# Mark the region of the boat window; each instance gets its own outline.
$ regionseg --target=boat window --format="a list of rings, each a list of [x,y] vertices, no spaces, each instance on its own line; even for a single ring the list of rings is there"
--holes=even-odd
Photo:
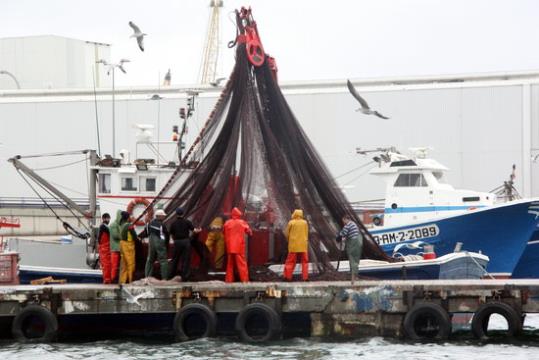
[[[144,186],[144,191],[153,192],[157,191],[156,190],[156,178],[151,177],[153,178],[147,177],[149,178],[145,178],[143,182]]]
[[[390,167],[410,166],[416,166],[416,163],[412,160],[403,160],[399,161],[393,161],[390,165]]]
[[[111,175],[109,174],[102,174],[100,173],[98,177],[99,187],[99,192],[102,193],[111,193]]]
[[[135,182],[133,177],[123,177],[121,180],[121,190],[124,191],[136,191],[137,189]]]
[[[433,174],[436,179],[439,183],[445,183],[445,180],[443,178],[443,172],[439,171],[440,172],[433,172]]]
[[[394,185],[396,187],[426,187],[427,183],[423,175],[421,174],[400,174],[396,181]]]

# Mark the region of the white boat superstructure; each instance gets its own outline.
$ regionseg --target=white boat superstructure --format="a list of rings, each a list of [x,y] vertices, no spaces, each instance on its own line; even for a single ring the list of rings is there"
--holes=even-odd
[[[120,151],[120,160],[107,157],[98,161],[92,169],[96,171],[98,184],[96,197],[97,197],[101,213],[108,212],[113,218],[118,210],[128,210],[135,218],[155,198],[176,170],[178,165],[178,157],[167,158],[162,155],[164,151],[177,155],[177,141],[168,141],[156,143],[151,141],[151,126],[140,123],[137,138],[135,159],[131,161],[129,152],[125,150]],[[150,151],[156,158],[147,158],[139,157],[141,146]],[[180,177],[186,178],[190,172],[190,168],[183,168]],[[166,195],[162,200],[167,200]]]
[[[379,166],[371,170],[370,174],[380,177],[386,184],[383,227],[392,227],[405,225],[430,219],[461,214],[480,208],[493,205],[496,200],[496,194],[458,189],[444,182],[444,173],[449,169],[435,160],[426,157],[428,148],[413,148],[414,156],[408,156],[395,152],[388,152],[378,160]]]

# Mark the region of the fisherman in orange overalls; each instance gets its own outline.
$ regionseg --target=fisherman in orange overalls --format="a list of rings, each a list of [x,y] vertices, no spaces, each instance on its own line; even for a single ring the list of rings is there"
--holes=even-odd
[[[225,280],[227,282],[234,282],[234,271],[236,267],[241,282],[248,282],[249,278],[247,264],[245,257],[245,241],[244,236],[245,234],[252,235],[252,232],[247,222],[241,218],[242,214],[238,208],[233,208],[231,214],[232,218],[226,221],[224,225],[224,235],[227,257],[227,266]]]
[[[102,223],[99,228],[98,233],[98,246],[100,266],[102,270],[104,284],[109,284],[112,282],[111,271],[111,262],[110,239],[110,232],[108,227],[110,220],[110,216],[107,212],[102,215]]]

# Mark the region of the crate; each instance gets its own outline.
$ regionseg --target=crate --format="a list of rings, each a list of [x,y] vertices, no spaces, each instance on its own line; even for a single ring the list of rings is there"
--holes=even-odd
[[[0,285],[14,285],[19,284],[18,269],[18,253],[11,252],[9,253],[4,253],[0,254]]]

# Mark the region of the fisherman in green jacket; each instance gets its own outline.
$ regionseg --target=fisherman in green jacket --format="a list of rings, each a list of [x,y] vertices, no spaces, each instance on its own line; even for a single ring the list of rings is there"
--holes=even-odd
[[[135,262],[135,242],[137,238],[137,235],[134,229],[134,224],[129,222],[130,214],[125,211],[122,214],[122,221],[120,224],[120,270],[119,283],[121,284],[132,283],[134,275],[136,263]]]
[[[109,226],[111,236],[110,240],[111,262],[111,274],[112,282],[114,283],[118,281],[120,261],[121,256],[120,251],[121,229],[122,225],[126,223],[129,216],[127,212],[121,210],[117,210],[115,221]],[[122,217],[122,213],[125,213],[123,218]]]

